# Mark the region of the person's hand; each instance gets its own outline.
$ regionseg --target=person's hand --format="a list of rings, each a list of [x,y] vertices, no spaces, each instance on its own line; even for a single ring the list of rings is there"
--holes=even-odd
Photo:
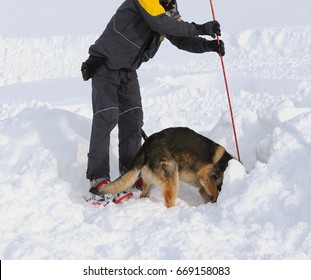
[[[214,40],[210,41],[206,40],[204,45],[206,52],[216,52],[221,54],[221,56],[224,56],[225,54],[225,49],[224,42],[221,40],[219,40],[219,45],[217,40]]]
[[[210,21],[204,24],[198,25],[200,24],[196,24],[196,27],[200,34],[201,35],[209,35],[213,37],[214,38],[216,38],[216,35],[221,36],[221,32],[220,25],[218,21]]]

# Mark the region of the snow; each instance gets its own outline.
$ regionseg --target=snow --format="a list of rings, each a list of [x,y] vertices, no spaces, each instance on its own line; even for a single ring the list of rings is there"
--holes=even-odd
[[[223,28],[223,39],[226,44],[225,63],[243,165],[233,159],[225,173],[224,182],[217,204],[202,204],[200,196],[194,188],[182,183],[176,207],[166,209],[159,189],[153,189],[150,198],[138,199],[139,193],[123,204],[97,208],[86,204],[80,198],[89,188],[85,173],[92,114],[91,106],[90,83],[82,80],[79,70],[82,61],[87,58],[87,50],[101,32],[115,9],[122,1],[113,1],[107,9],[102,1],[92,1],[95,11],[80,1],[54,1],[43,6],[39,0],[26,1],[18,6],[13,0],[4,4],[0,18],[0,217],[1,228],[0,257],[7,260],[41,259],[80,260],[199,259],[311,259],[311,187],[311,21],[306,12],[311,8],[310,0],[295,0],[296,7],[282,1],[255,1],[245,4],[246,11],[242,11],[243,1],[214,1],[215,11]],[[164,42],[157,56],[139,69],[139,74],[145,118],[144,129],[148,135],[171,126],[187,126],[223,145],[232,155],[236,153],[226,95],[219,59],[216,54],[195,55],[183,52]],[[209,10],[209,2],[197,0],[206,11],[196,11],[190,4],[179,1],[180,10],[186,19],[201,21]],[[118,177],[117,158],[117,130],[112,133],[111,153],[112,177]],[[259,17],[268,5],[271,16]],[[14,23],[9,15],[11,11],[18,16]],[[282,4],[282,13],[277,11]]]

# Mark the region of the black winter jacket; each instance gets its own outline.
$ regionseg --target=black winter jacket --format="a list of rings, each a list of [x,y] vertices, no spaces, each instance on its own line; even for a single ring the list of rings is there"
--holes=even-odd
[[[170,42],[179,48],[187,51],[200,53],[205,51],[204,44],[205,39],[200,37],[195,25],[181,20],[177,8],[177,4],[175,0],[172,1],[171,10],[165,11],[159,0],[125,0],[110,21],[102,34],[89,49],[89,54],[105,58],[107,68],[113,70],[123,69],[134,70],[138,69],[142,62],[147,61],[155,55],[164,37],[168,38]]]

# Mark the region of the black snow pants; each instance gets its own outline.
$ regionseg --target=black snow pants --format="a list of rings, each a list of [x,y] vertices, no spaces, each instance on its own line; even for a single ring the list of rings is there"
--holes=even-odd
[[[141,146],[141,129],[143,125],[143,113],[142,109],[140,89],[136,71],[116,70],[110,70],[103,66],[95,73],[92,79],[92,97],[93,117],[88,158],[88,163],[86,175],[88,179],[106,178],[110,178],[110,164],[109,160],[110,134],[117,124],[119,132],[119,162],[120,172],[125,169],[129,168],[131,162]]]

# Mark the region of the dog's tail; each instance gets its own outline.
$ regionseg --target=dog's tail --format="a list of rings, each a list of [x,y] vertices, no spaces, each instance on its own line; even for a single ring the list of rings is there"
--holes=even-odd
[[[137,179],[140,172],[141,171],[137,169],[133,169],[128,171],[114,181],[108,184],[102,186],[97,190],[101,193],[108,194],[112,194],[121,192],[126,190],[133,186]]]
[[[131,168],[118,178],[114,181],[108,184],[102,186],[97,190],[101,193],[108,194],[112,194],[121,192],[126,190],[133,186],[137,179],[141,170],[143,167],[145,163],[145,154],[141,148],[134,160]]]

